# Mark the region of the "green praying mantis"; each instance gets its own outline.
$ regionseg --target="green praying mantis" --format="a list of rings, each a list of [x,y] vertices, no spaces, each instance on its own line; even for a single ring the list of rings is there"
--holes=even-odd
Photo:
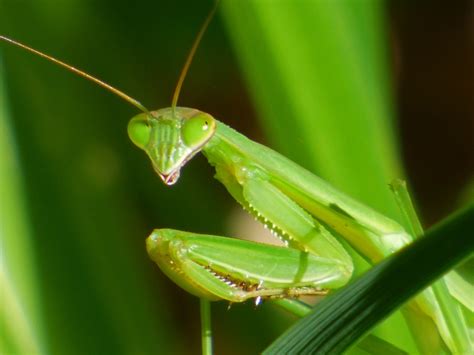
[[[107,89],[138,108],[142,113],[132,118],[128,126],[128,133],[133,143],[148,155],[156,172],[165,184],[172,185],[178,181],[181,169],[192,157],[201,151],[216,170],[216,177],[244,209],[261,222],[286,243],[288,247],[278,247],[218,236],[204,235],[168,229],[155,229],[147,240],[148,253],[166,275],[182,288],[197,296],[211,300],[226,300],[232,302],[242,302],[252,298],[257,304],[264,298],[282,298],[325,293],[329,290],[344,286],[351,278],[353,271],[352,259],[338,239],[342,237],[368,260],[375,263],[410,243],[413,238],[396,222],[345,195],[316,176],[278,153],[247,138],[205,112],[177,105],[180,90],[193,56],[212,15],[211,13],[200,31],[184,67],[174,94],[171,107],[152,111],[133,98],[80,70],[36,50],[3,36],[0,39],[32,52],[84,77]]]

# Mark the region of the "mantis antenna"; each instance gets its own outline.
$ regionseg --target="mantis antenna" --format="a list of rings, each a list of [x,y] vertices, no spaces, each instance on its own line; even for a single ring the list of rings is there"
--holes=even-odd
[[[17,46],[37,55],[57,64],[58,65],[63,67],[70,71],[79,75],[93,82],[110,91],[136,107],[145,113],[150,114],[149,110],[145,107],[138,101],[129,96],[123,92],[100,80],[76,68],[61,61],[23,44],[15,41],[6,37],[0,35],[0,39]]]
[[[183,83],[188,71],[194,56],[203,36],[218,7],[220,0],[216,0],[214,6],[208,15],[203,24],[195,39],[188,55],[185,63],[181,72],[173,95],[172,100],[171,106],[174,113],[182,86]]]

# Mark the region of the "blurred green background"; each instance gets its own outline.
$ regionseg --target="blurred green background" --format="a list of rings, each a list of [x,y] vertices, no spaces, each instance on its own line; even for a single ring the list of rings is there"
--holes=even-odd
[[[201,155],[189,163],[175,187],[165,187],[154,173],[146,156],[132,145],[126,134],[126,125],[137,110],[102,89],[54,65],[2,42],[0,49],[0,160],[2,264],[2,313],[1,340],[6,351],[21,353],[34,350],[55,354],[149,354],[200,353],[198,300],[175,287],[148,258],[143,241],[155,226],[224,235],[244,233],[231,227],[238,207],[213,176],[213,171]],[[472,2],[458,1],[455,6],[390,3],[346,1],[325,9],[325,1],[314,2],[328,11],[315,20],[305,8],[311,1],[288,2],[288,10],[280,23],[270,1],[223,2],[194,59],[179,101],[181,105],[202,109],[254,139],[271,145],[377,209],[396,217],[396,210],[382,200],[390,198],[385,186],[391,178],[403,176],[402,161],[425,222],[433,223],[460,205],[472,189],[472,128],[474,109],[472,99],[473,45],[468,36],[473,14]],[[0,0],[0,32],[82,69],[120,89],[152,109],[168,106],[180,70],[200,25],[212,6],[212,1],[106,1]],[[287,326],[292,318],[268,304],[255,310],[251,304],[232,306],[220,301],[213,306],[216,353],[237,354],[259,352]],[[345,143],[378,140],[387,143],[366,160],[383,158],[381,171],[363,169],[355,150],[335,152],[316,152],[325,136],[330,147],[341,133]],[[376,126],[366,138],[348,123],[330,133],[318,129],[339,121],[330,114],[334,106],[347,109],[334,114],[360,116]],[[305,48],[321,45],[328,58],[314,63]],[[285,54],[291,54],[310,61],[299,65],[299,72],[285,71],[286,64],[296,62]],[[300,108],[314,108],[315,116],[326,110],[328,121],[316,121],[311,114],[298,116]],[[340,23],[339,31],[327,31],[335,17]],[[341,53],[339,43],[352,44]],[[351,178],[346,170],[355,171],[357,178]],[[352,83],[351,73],[359,75]]]

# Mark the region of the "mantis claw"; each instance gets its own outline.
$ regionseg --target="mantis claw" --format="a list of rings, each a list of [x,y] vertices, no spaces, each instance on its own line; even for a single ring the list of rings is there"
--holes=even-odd
[[[203,235],[168,229],[154,230],[147,240],[147,249],[150,256],[167,275],[180,286],[192,294],[212,300],[225,299],[232,302],[241,302],[254,298],[258,304],[263,298],[292,297],[303,295],[320,295],[322,289],[337,288],[346,283],[349,277],[340,261],[311,254],[291,248],[272,246],[231,238],[208,235]]]

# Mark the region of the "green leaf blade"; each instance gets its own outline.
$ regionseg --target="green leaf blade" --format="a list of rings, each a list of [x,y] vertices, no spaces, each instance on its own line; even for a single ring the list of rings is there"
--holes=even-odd
[[[474,241],[472,237],[474,230],[474,204],[470,207],[456,214],[428,231],[426,236],[380,263],[359,279],[333,296],[325,299],[315,307],[311,314],[297,323],[267,349],[264,354],[279,353],[316,353],[321,354],[340,353],[347,349],[368,332],[379,322],[411,298],[468,256],[474,249]],[[472,349],[466,348],[461,350],[468,354]]]

